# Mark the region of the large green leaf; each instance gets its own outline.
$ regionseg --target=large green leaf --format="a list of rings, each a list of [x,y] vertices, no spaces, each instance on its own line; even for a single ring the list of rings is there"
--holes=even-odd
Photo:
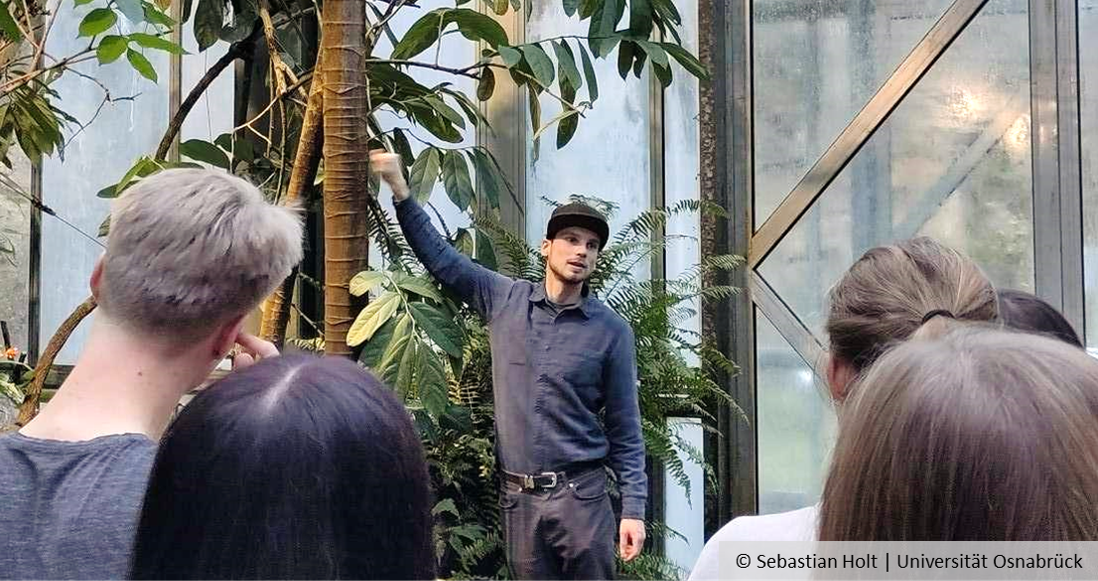
[[[486,157],[489,155],[478,149],[474,149],[468,153],[473,163],[476,179],[476,185],[478,192],[482,194],[492,208],[499,208],[500,204],[500,197],[501,181],[495,171],[494,164]]]
[[[449,143],[459,143],[463,141],[463,136],[461,132],[457,130],[451,122],[441,115],[430,105],[422,104],[421,106],[413,108],[413,115],[416,120],[433,135],[438,138]]]
[[[581,55],[584,74],[587,81],[587,87],[590,102],[595,102],[598,98],[598,89],[597,76],[595,73],[591,59],[587,52],[586,48],[581,44],[579,44],[579,50]]]
[[[401,299],[399,293],[389,292],[383,294],[373,301],[359,313],[347,334],[347,344],[353,347],[368,341],[373,335],[386,321],[392,317],[401,303]]]
[[[531,88],[527,90],[528,98],[528,105],[532,130],[537,131],[540,126],[541,114],[541,103],[536,91]],[[534,137],[533,142],[532,160],[536,162],[539,157],[540,147],[540,140]]]
[[[148,22],[168,29],[172,28],[177,24],[174,20],[163,12],[158,8],[148,2],[142,2],[142,7],[144,15],[144,19]]]
[[[460,517],[458,511],[453,499],[447,498],[436,504],[432,511],[432,515],[436,516],[443,513],[447,513],[451,514],[455,517]],[[506,0],[504,0],[504,1],[506,5]]]
[[[706,80],[710,79],[709,72],[701,62],[693,55],[688,51],[680,46],[672,43],[660,43],[659,45],[688,72],[699,79]]]
[[[569,143],[574,136],[577,130],[580,116],[578,114],[567,116],[561,119],[557,125],[556,144],[557,149],[561,149]]]
[[[423,100],[429,104],[440,115],[454,125],[465,129],[465,121],[457,111],[444,102],[442,98],[432,95],[423,96]]]
[[[417,386],[420,400],[424,407],[433,417],[437,418],[443,415],[449,407],[448,384],[444,366],[440,357],[432,350],[420,344],[416,351],[417,363]]]
[[[127,58],[132,67],[140,74],[152,82],[156,83],[158,79],[157,74],[154,68],[147,58],[139,52],[132,49],[127,49]]]
[[[521,46],[521,50],[534,75],[538,82],[544,87],[550,87],[555,77],[554,72],[554,67],[552,61],[541,47],[536,44],[527,44]]]
[[[165,38],[145,33],[134,33],[129,35],[129,39],[134,42],[143,47],[167,52],[173,54],[186,54],[181,46]]]
[[[577,66],[573,52],[566,41],[554,41],[553,44],[558,63],[559,75],[562,80],[566,80],[575,90],[581,88],[583,84],[583,79]]]
[[[126,51],[128,47],[128,42],[126,38],[115,35],[107,35],[101,40],[96,50],[97,58],[100,64],[107,64],[118,60]]]
[[[390,318],[374,333],[373,337],[362,346],[359,356],[359,362],[364,365],[370,368],[374,368],[378,365],[386,350],[389,346],[392,340],[395,327],[398,319]]]
[[[410,176],[411,181],[410,186],[412,196],[420,203],[424,203],[428,200],[439,175],[440,165],[439,150],[432,147],[424,150],[412,165]]]
[[[668,69],[670,66],[668,56],[665,50],[658,44],[646,41],[637,41],[637,45],[646,53],[653,64],[657,64]]]
[[[393,129],[392,142],[396,151],[401,157],[403,162],[406,166],[410,166],[415,162],[415,157],[412,152],[411,147],[405,132],[399,129]]]
[[[443,15],[447,9],[437,9],[424,15],[412,25],[392,51],[391,58],[400,60],[409,59],[418,55],[434,44],[438,40],[443,24]]]
[[[349,292],[355,296],[363,296],[387,279],[387,274],[378,271],[368,270],[356,274],[351,280],[349,286]]]
[[[453,319],[445,315],[434,307],[426,303],[418,302],[409,303],[409,308],[417,326],[424,331],[433,342],[453,357],[461,357],[464,342],[460,328],[454,323]]]
[[[498,49],[501,59],[506,66],[510,68],[517,66],[522,60],[522,52],[510,46],[500,46]]]
[[[21,40],[22,36],[20,29],[9,10],[13,3],[9,2],[0,3],[0,36],[10,41],[15,42]]]
[[[390,341],[384,347],[384,351],[375,368],[375,373],[391,386],[395,384],[400,361],[412,336],[413,324],[411,315],[406,312],[396,321]]]
[[[115,12],[109,9],[103,8],[97,8],[88,13],[82,20],[79,26],[79,37],[93,37],[106,31],[116,24],[117,20],[117,16]]]
[[[474,198],[474,194],[467,163],[460,151],[449,150],[445,154],[442,161],[442,172],[445,189],[448,196],[458,209],[462,211],[467,211]]]
[[[473,10],[463,8],[447,11],[445,19],[456,23],[461,34],[471,40],[483,40],[490,46],[494,48],[508,43],[507,35],[503,27],[494,19],[489,16]]]
[[[409,275],[403,272],[398,272],[393,273],[394,281],[398,287],[406,291],[422,297],[429,298],[441,303],[444,300],[442,296],[430,280],[420,277]]]
[[[204,51],[218,41],[224,22],[225,0],[199,0],[195,10],[194,33],[200,51]]]
[[[478,228],[476,231],[476,257],[478,262],[488,268],[494,271],[498,270],[498,261],[496,256],[492,239],[482,230]]]
[[[617,61],[617,66],[619,74],[623,80],[627,78],[628,74],[632,67],[634,54],[634,49],[635,45],[630,41],[622,41],[618,48]]]
[[[214,144],[203,140],[195,139],[191,139],[180,144],[179,150],[181,155],[191,159],[209,164],[219,168],[228,169],[230,164],[228,155],[220,148]]]
[[[420,363],[417,356],[424,348],[417,336],[413,335],[407,342],[398,365],[396,377],[393,383],[399,392],[406,397],[416,391],[416,384],[415,379]]]
[[[481,73],[481,75],[477,85],[476,94],[479,101],[486,101],[490,99],[494,92],[495,86],[495,75],[489,68],[485,68]]]
[[[629,32],[633,35],[643,38],[648,38],[653,29],[653,8],[649,0],[629,0],[629,9],[630,13],[629,26]]]
[[[625,0],[602,0],[601,10],[596,10],[592,16],[589,28],[589,43],[592,53],[596,56],[602,58],[608,56],[613,49],[617,41],[616,33],[616,27],[624,12]]]

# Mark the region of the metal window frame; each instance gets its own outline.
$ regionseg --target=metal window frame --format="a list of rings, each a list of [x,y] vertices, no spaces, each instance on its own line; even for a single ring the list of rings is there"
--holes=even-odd
[[[1078,0],[1029,0],[1030,29],[1031,95],[1035,283],[1037,294],[1062,311],[1082,337],[1086,337],[1083,243],[1083,204],[1081,155],[1078,29]]]

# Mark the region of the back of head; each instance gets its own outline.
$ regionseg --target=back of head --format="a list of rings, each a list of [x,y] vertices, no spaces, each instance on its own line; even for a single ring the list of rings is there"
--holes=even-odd
[[[141,180],[118,199],[113,209],[98,298],[102,310],[117,322],[143,334],[158,336],[170,329],[171,335],[186,341],[254,308],[290,271],[302,258],[302,225],[295,211],[267,203],[258,189],[246,181],[222,171],[201,169],[170,169]]]
[[[890,351],[861,378],[861,385],[846,403],[821,506],[820,541],[1098,540],[1098,391],[1098,361],[1060,341],[994,329],[957,326],[941,338],[910,341]]]
[[[925,316],[939,312],[946,318],[970,321],[991,321],[997,316],[996,295],[991,283],[977,265],[966,256],[931,239],[923,237],[871,249],[856,262],[830,292],[827,325],[831,353],[851,365],[859,372],[868,368],[889,346],[909,338],[923,325]]]
[[[1030,333],[1047,335],[1083,349],[1083,344],[1075,330],[1065,317],[1051,305],[1033,294],[1015,290],[999,290],[998,294],[999,306],[999,318],[1006,327]]]
[[[133,561],[132,578],[169,579],[269,578],[274,579],[433,579],[434,562],[428,474],[421,444],[407,411],[388,388],[349,360],[286,355],[263,361],[206,389],[180,413],[161,443],[140,520]]]

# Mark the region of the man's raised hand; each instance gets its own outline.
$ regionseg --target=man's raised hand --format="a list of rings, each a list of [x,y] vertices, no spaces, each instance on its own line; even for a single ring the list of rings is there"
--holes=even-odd
[[[409,189],[403,175],[401,158],[398,154],[386,152],[385,150],[371,150],[370,155],[370,172],[379,177],[388,184],[396,201],[402,201],[409,197]]]

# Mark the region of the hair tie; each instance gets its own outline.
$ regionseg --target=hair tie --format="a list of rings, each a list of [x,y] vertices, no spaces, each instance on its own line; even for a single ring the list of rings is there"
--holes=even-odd
[[[956,319],[955,315],[950,311],[946,309],[938,309],[927,312],[922,319],[921,324],[925,324],[932,319],[937,316],[942,316],[947,317],[952,319]]]

